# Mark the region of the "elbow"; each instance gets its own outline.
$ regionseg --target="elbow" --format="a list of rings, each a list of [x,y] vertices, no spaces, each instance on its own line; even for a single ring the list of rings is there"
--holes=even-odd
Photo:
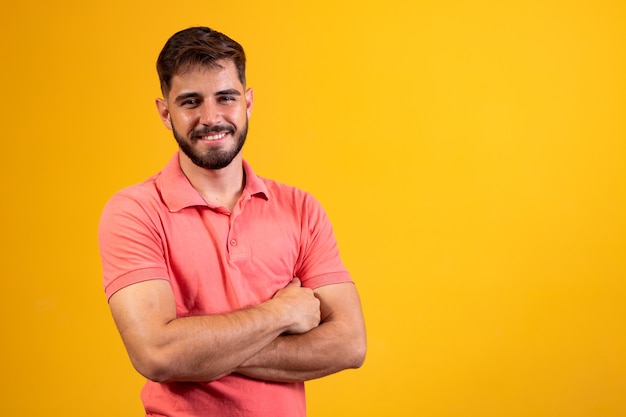
[[[339,349],[341,360],[341,367],[344,369],[358,369],[364,364],[367,351],[367,338],[364,326],[350,326],[344,328],[342,345]]]
[[[230,372],[211,369],[203,369],[199,374],[199,367],[184,363],[180,359],[180,355],[166,349],[146,349],[139,355],[130,355],[131,361],[136,371],[150,381],[158,383],[167,383],[179,381],[189,381],[206,382],[219,379],[229,374]]]
[[[171,361],[164,357],[163,353],[146,351],[140,354],[130,355],[131,362],[136,371],[150,381],[161,383],[171,382],[177,379],[176,378],[171,365]]]
[[[366,350],[365,347],[356,359],[353,368],[356,369],[360,368],[363,365],[365,361],[366,355]]]
[[[346,363],[346,368],[353,369],[357,369],[361,367],[364,363],[366,357],[367,347],[367,342],[364,334],[363,336],[356,338],[350,346],[350,349],[347,355],[345,356],[347,360]]]
[[[351,363],[349,368],[356,369],[360,368],[364,363],[366,357],[366,353],[367,349],[365,341],[358,345],[353,351]]]
[[[172,382],[176,380],[168,371],[168,370],[162,367],[139,367],[135,366],[135,369],[143,376],[147,379],[153,382],[160,383],[165,383]]]

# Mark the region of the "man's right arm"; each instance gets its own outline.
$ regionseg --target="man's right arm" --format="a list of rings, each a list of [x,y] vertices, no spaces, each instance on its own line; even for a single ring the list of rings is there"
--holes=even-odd
[[[299,334],[304,333],[318,326],[320,321],[320,308],[319,301],[310,289],[304,288],[295,280],[269,300],[259,305],[225,314],[177,318],[174,298],[169,282],[165,280],[150,280],[134,284],[117,291],[110,299],[109,304],[115,321],[134,367],[148,379],[159,382],[182,381],[208,381],[218,379],[230,373],[245,361],[267,346],[282,333]]]

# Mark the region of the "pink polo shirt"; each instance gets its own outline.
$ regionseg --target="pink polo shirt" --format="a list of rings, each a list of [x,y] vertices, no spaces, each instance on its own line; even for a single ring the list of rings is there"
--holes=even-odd
[[[160,173],[143,182],[120,191],[105,206],[99,225],[99,238],[105,292],[108,298],[121,288],[146,280],[163,279],[170,281],[176,302],[178,317],[228,312],[267,301],[296,275],[304,286],[312,288],[335,283],[351,282],[351,278],[342,263],[330,223],[323,209],[311,195],[299,189],[256,176],[245,160],[246,185],[241,197],[231,213],[225,208],[208,205],[183,174],[176,154]],[[147,415],[184,417],[192,416],[305,416],[304,383],[278,383],[259,381],[234,374],[209,383],[177,383],[161,384],[148,381],[141,393]]]

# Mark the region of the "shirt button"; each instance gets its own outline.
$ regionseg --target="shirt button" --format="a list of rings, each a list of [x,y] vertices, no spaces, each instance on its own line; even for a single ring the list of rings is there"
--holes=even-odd
[[[231,239],[230,241],[230,245],[232,246],[236,246],[237,245],[237,241],[235,239]]]

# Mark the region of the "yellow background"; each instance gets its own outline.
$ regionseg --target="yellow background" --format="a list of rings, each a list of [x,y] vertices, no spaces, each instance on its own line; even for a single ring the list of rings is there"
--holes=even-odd
[[[160,170],[175,150],[174,141],[159,120],[152,101],[160,93],[153,63],[165,40],[176,31],[192,25],[210,25],[243,43],[249,58],[248,77],[256,99],[245,156],[259,174],[310,190],[324,205],[333,221],[343,257],[360,288],[368,327],[369,351],[364,367],[308,383],[309,416],[537,417],[626,416],[626,2],[595,0],[565,1],[420,1],[350,2],[238,1],[234,2],[26,1],[4,3],[0,35],[2,144],[0,228],[3,278],[0,299],[2,343],[0,392],[3,416],[141,416],[138,394],[142,381],[130,365],[109,314],[101,286],[96,228],[101,208],[111,194]]]

